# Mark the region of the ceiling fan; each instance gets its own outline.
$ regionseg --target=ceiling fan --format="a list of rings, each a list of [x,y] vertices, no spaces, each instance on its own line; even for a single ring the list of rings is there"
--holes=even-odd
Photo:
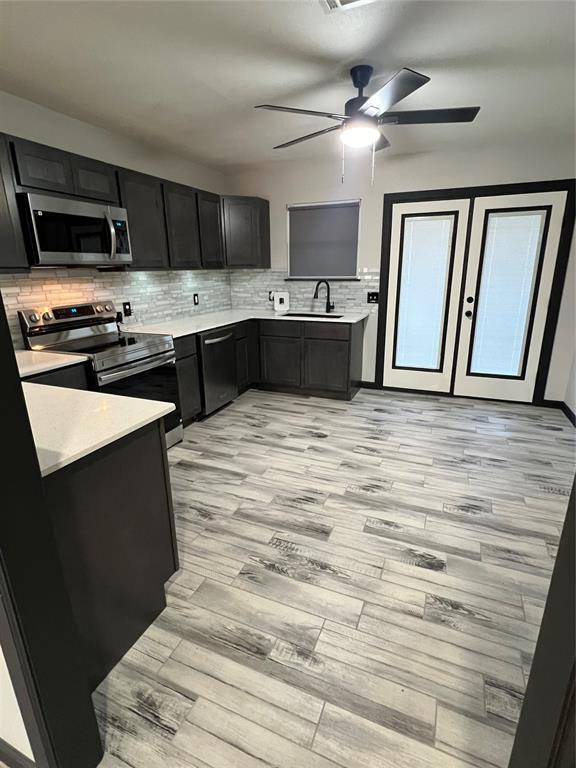
[[[341,131],[341,140],[345,145],[353,147],[363,147],[372,146],[376,152],[387,147],[391,144],[381,132],[381,127],[387,125],[473,122],[481,107],[470,107],[400,111],[389,111],[390,108],[428,82],[431,78],[407,68],[401,69],[383,86],[370,97],[364,96],[364,89],[368,86],[374,68],[369,65],[356,65],[350,71],[350,77],[359,94],[346,102],[343,114],[264,104],[254,108],[329,118],[338,122],[338,124],[275,146],[274,150],[284,148],[336,131]]]

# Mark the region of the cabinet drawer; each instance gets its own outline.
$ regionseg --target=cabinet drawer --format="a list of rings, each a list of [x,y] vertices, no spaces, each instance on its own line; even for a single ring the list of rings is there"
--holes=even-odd
[[[260,334],[266,336],[299,337],[301,332],[301,323],[297,321],[285,320],[260,320]]]
[[[348,324],[312,322],[304,322],[304,338],[344,340],[349,340],[349,331],[350,327]]]
[[[24,379],[28,382],[53,386],[76,389],[87,390],[90,388],[90,383],[87,365],[83,363],[76,364],[44,373]]]
[[[247,322],[241,322],[234,326],[235,339],[239,339],[246,338],[248,325]]]
[[[196,335],[193,334],[174,339],[174,345],[176,357],[178,359],[197,353]]]

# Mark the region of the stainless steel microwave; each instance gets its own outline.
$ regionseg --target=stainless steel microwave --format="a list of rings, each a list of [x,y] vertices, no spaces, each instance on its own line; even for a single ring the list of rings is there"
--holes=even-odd
[[[29,193],[21,193],[19,197],[20,208],[31,247],[33,264],[44,266],[111,266],[129,264],[132,260],[126,210],[103,203],[85,202],[52,196]]]

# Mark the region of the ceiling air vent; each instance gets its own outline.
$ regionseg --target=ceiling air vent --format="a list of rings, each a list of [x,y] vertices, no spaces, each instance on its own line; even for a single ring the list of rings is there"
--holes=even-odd
[[[330,12],[341,10],[346,10],[350,8],[354,8],[374,2],[376,0],[320,0],[322,6]]]

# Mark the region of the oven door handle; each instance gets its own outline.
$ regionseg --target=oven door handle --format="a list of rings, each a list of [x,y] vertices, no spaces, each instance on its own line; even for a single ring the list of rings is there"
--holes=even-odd
[[[230,334],[213,339],[204,339],[203,342],[206,345],[211,345],[213,344],[222,342],[232,337],[233,333],[228,333]]]
[[[109,213],[106,213],[105,216],[109,229],[111,239],[110,258],[112,260],[116,257],[117,247],[117,241],[115,228],[111,217]]]
[[[97,381],[100,387],[140,373],[145,372],[164,365],[175,365],[176,362],[174,352],[168,352],[149,359],[144,362],[140,361],[124,366],[120,369],[109,373],[101,373],[97,375]]]

